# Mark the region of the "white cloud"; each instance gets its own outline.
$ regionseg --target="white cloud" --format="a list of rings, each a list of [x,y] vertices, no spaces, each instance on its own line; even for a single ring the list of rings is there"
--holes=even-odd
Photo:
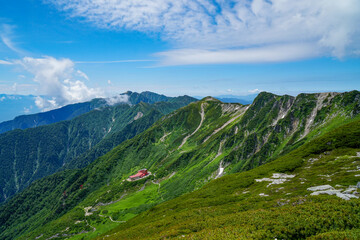
[[[33,107],[31,104],[29,107],[24,107],[23,111],[25,114],[29,114],[31,111]]]
[[[252,94],[259,93],[263,90],[256,89],[252,89],[252,90],[247,91]]]
[[[52,99],[48,99],[38,96],[36,97],[35,98],[35,104],[37,107],[43,111],[47,111],[61,107],[57,102],[55,97],[50,98]]]
[[[21,60],[14,61],[19,65],[23,66],[25,70],[34,75],[34,80],[39,86],[38,95],[45,95],[50,97],[50,99],[39,97],[36,98],[35,102],[38,107],[44,110],[49,110],[73,103],[86,101],[98,97],[104,96],[104,94],[101,90],[87,87],[84,82],[74,79],[74,75],[79,75],[79,72],[74,69],[74,63],[69,59],[56,59],[52,57],[36,58],[26,57]],[[87,76],[81,73],[82,77]]]
[[[158,33],[163,39],[173,42],[182,53],[188,49],[196,49],[196,51],[220,52],[219,63],[240,62],[255,62],[262,59],[250,55],[249,60],[245,55],[239,58],[232,56],[248,48],[255,49],[264,49],[282,45],[286,46],[299,44],[312,45],[320,56],[334,56],[340,58],[360,50],[360,0],[303,0],[299,1],[287,0],[255,0],[251,1],[239,0],[226,1],[222,0],[182,0],[178,1],[168,0],[45,0],[52,3],[62,10],[69,12],[70,16],[84,18],[99,27],[119,30],[126,29],[149,33]],[[281,56],[278,61],[275,50],[271,56],[267,56],[268,62],[294,60],[314,57],[313,53],[301,54],[297,52],[288,53],[286,58]],[[184,56],[180,55],[180,59],[176,59],[175,55],[168,59],[165,54],[165,62],[169,60],[180,65]],[[217,63],[215,58],[202,63]],[[190,62],[186,60],[184,64],[194,64]],[[210,55],[214,58],[218,56]]]
[[[134,59],[132,60],[119,60],[103,61],[77,61],[74,63],[81,64],[105,64],[122,63],[128,63],[145,62],[150,62],[154,60],[138,59]]]
[[[6,24],[2,24],[0,28],[0,38],[4,45],[8,48],[14,52],[19,53],[17,54],[23,55],[24,53],[24,51],[17,47],[15,43],[13,42],[12,38],[14,37],[13,30],[14,26],[12,25]],[[6,64],[8,64],[7,62]]]
[[[87,80],[89,80],[89,77],[83,72],[79,70],[77,70],[77,75]]]
[[[278,45],[254,48],[250,48],[238,50],[213,50],[191,49],[181,49],[158,53],[157,55],[163,58],[161,65],[185,65],[194,64],[237,63],[266,63],[291,61],[308,58],[309,57],[316,57],[320,55],[320,53],[315,46],[308,44],[293,44],[289,45]]]
[[[12,91],[16,93],[18,89],[18,84],[16,83],[14,83],[11,88],[12,88]]]
[[[15,52],[20,52],[14,45],[14,44],[11,40],[11,39],[4,35],[1,35],[1,39],[2,41],[7,47]]]
[[[112,97],[104,99],[106,100],[108,105],[114,105],[120,103],[128,103],[129,96],[127,95],[119,95]]]
[[[8,61],[2,60],[0,60],[0,65],[12,65],[13,63]]]

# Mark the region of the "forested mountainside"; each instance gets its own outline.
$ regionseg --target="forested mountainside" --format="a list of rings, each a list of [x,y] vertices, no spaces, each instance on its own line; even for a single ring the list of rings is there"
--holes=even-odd
[[[145,95],[153,97],[148,99],[142,94],[128,92],[129,100],[132,104],[121,104],[114,106],[107,106],[96,109],[73,119],[52,124],[24,130],[15,130],[0,134],[0,203],[12,196],[26,187],[35,180],[51,174],[61,169],[80,167],[85,166],[99,156],[108,151],[113,147],[143,131],[149,127],[162,116],[171,112],[176,109],[186,105],[195,100],[195,99],[186,96],[174,98],[168,98],[166,102],[154,102],[164,100],[164,96],[146,92]],[[86,155],[82,155],[89,150],[94,150]]]
[[[179,109],[163,117],[147,130],[131,139],[122,143],[81,170],[69,170],[52,175],[37,181],[0,208],[1,237],[5,239],[19,238],[24,239],[61,239],[65,238],[80,239],[91,239],[116,227],[123,221],[129,221],[126,226],[135,226],[138,220],[128,220],[150,208],[154,211],[156,205],[200,188],[212,180],[220,178],[217,182],[222,182],[221,176],[252,169],[269,162],[298,148],[317,137],[321,137],[340,126],[358,120],[360,109],[360,93],[356,91],[345,93],[300,94],[296,97],[275,95],[270,93],[261,93],[251,105],[246,106],[239,104],[226,104],[209,97]],[[149,177],[135,182],[126,181],[128,176],[145,167],[153,174]],[[282,172],[295,170],[290,168],[276,170]]]
[[[90,101],[86,102],[67,105],[58,109],[53,110],[34,114],[26,115],[22,115],[17,117],[12,120],[3,122],[0,123],[0,134],[11,130],[20,129],[24,129],[36,127],[66,120],[70,120],[76,117],[95,109],[116,104],[137,104],[141,102],[148,103],[152,104],[156,102],[167,102],[176,101],[175,98],[162,95],[150,92],[146,92],[138,93],[129,91],[114,97],[106,99],[102,98],[94,99]]]

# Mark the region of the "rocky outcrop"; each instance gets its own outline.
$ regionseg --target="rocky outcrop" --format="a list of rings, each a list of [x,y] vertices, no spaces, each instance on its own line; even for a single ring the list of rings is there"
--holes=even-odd
[[[340,189],[336,189],[330,185],[321,185],[319,186],[318,186],[307,188],[308,191],[312,191],[314,192],[310,194],[313,195],[313,196],[326,194],[329,195],[336,195],[336,196],[345,200],[349,200],[352,198],[359,198],[356,186],[349,186],[346,190]]]

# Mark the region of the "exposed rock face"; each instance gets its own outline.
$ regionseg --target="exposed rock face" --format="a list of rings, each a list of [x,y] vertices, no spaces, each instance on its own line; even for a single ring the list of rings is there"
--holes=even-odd
[[[138,112],[136,116],[135,115],[134,120],[137,120],[141,118],[142,116],[143,118],[143,113],[142,112]]]
[[[323,191],[330,190],[334,190],[334,188],[332,186],[328,185],[320,185],[322,186],[318,186],[307,188],[308,191]]]
[[[201,120],[198,126],[195,130],[195,131],[191,133],[192,134],[186,136],[183,140],[181,144],[178,148],[179,149],[186,143],[187,139],[194,135],[201,127],[205,119],[205,108],[206,106],[203,102],[201,105],[201,113],[200,111]]]
[[[276,156],[284,151],[288,151],[292,149],[292,144],[297,143],[308,137],[310,133],[316,131],[321,134],[323,127],[339,118],[351,118],[360,111],[353,111],[360,108],[360,102],[356,100],[360,98],[360,93],[356,91],[345,93],[332,93],[300,94],[295,97],[286,95],[280,96],[264,92],[259,94],[252,104],[246,110],[240,119],[233,127],[233,132],[237,132],[235,139],[243,139],[236,149],[240,149],[234,155],[239,163],[239,170],[244,170],[252,168],[263,163],[268,159]],[[282,144],[282,150],[278,148]],[[246,161],[245,165],[242,161]]]
[[[318,186],[307,188],[308,191],[312,191],[314,192],[310,194],[313,195],[313,196],[325,194],[330,195],[336,195],[336,196],[345,200],[349,200],[352,198],[360,198],[356,195],[358,195],[357,188],[356,186],[350,186],[345,190],[340,189],[336,189],[333,187],[329,185],[321,185],[319,186]]]
[[[258,195],[263,197],[270,196],[264,193],[261,193]]]
[[[339,94],[337,93],[320,93],[315,95],[317,99],[316,101],[316,105],[313,109],[309,117],[306,122],[305,129],[303,133],[302,137],[306,136],[310,131],[310,130],[314,123],[315,118],[320,110],[325,106],[327,106],[327,103],[326,105],[325,100],[330,101],[337,95]]]
[[[272,177],[272,178],[255,179],[256,182],[261,182],[265,181],[270,182],[267,186],[268,187],[275,184],[281,184],[287,181],[289,180],[287,179],[293,178],[296,176],[294,175],[289,175],[281,173],[274,173]]]

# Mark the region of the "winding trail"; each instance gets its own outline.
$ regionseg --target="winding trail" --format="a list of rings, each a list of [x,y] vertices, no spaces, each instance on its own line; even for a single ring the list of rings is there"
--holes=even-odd
[[[201,110],[200,114],[201,116],[201,120],[199,125],[195,130],[194,132],[184,138],[181,144],[178,148],[179,149],[186,143],[187,139],[194,135],[201,127],[205,118],[204,103],[202,103],[201,106]]]
[[[106,218],[108,217],[110,220],[110,221],[118,223],[124,223],[127,221],[119,221],[113,220],[111,216],[107,216],[99,214],[98,216]]]
[[[152,183],[158,185],[159,186],[158,189],[158,193],[162,200],[164,200],[160,192],[160,187],[161,187],[160,183],[158,183],[153,180],[152,179]]]
[[[86,221],[87,225],[93,229],[93,232],[97,231],[96,230],[96,228],[90,225],[86,219]]]
[[[125,223],[127,221],[117,221],[113,220],[111,216],[109,216],[110,221],[120,223]]]
[[[163,133],[165,134],[161,137],[160,141],[163,142],[164,142],[166,137],[170,135],[172,132],[168,132],[170,133]]]

